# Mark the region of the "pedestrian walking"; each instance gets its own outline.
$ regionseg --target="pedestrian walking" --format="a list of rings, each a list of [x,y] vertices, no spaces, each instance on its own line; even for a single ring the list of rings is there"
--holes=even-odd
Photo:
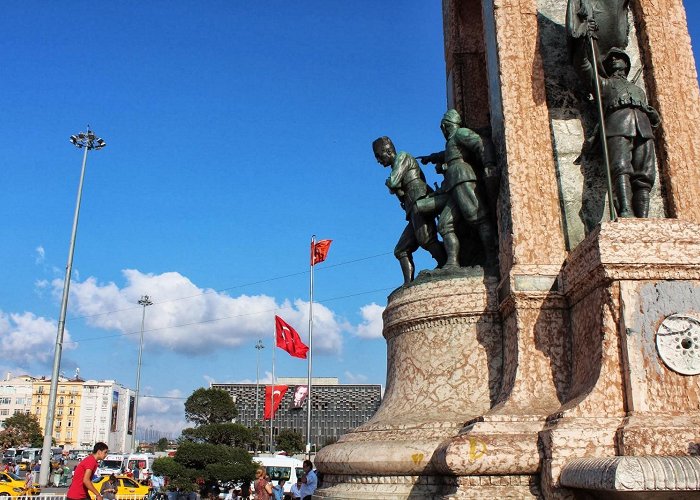
[[[102,494],[97,490],[92,482],[92,477],[97,468],[99,460],[104,460],[108,452],[108,445],[102,442],[99,442],[94,445],[92,454],[85,458],[76,466],[71,483],[66,495],[67,500],[82,500],[89,499],[89,491],[95,495],[95,500],[103,500]]]
[[[256,472],[256,479],[254,483],[255,499],[258,500],[271,500],[272,488],[270,483],[266,479],[266,471],[264,467],[259,467]]]
[[[312,496],[317,488],[317,477],[315,472],[313,469],[313,465],[311,461],[307,459],[303,461],[303,467],[304,475],[302,478],[302,483],[301,494],[302,500],[312,500]]]

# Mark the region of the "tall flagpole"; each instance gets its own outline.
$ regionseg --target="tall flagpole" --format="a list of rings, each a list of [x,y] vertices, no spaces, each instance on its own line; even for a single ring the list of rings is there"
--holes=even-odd
[[[273,429],[274,421],[275,410],[274,406],[275,382],[275,358],[276,342],[276,338],[277,337],[273,338],[272,353],[272,378],[271,401],[270,428],[270,453],[274,453]]]
[[[310,284],[309,317],[309,336],[308,341],[309,345],[308,358],[308,379],[307,384],[308,388],[307,401],[307,437],[306,450],[307,458],[311,460],[311,438],[312,396],[312,375],[313,341],[313,296],[314,282],[313,278],[314,274],[314,261],[315,235],[312,235],[311,244],[310,267]]]

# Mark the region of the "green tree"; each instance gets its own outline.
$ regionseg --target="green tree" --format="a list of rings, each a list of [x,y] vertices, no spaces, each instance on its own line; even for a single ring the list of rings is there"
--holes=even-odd
[[[40,424],[36,416],[32,414],[17,413],[7,418],[4,423],[4,428],[0,433],[0,447],[4,448],[22,446],[41,447],[43,443],[43,437]]]
[[[169,489],[184,491],[198,491],[201,478],[205,481],[205,486],[209,486],[217,481],[232,481],[253,480],[256,466],[246,448],[255,441],[253,434],[248,428],[230,422],[237,414],[237,409],[227,392],[221,390],[199,388],[185,402],[186,419],[195,423],[195,427],[184,430],[178,441],[178,447],[174,457],[164,457],[154,461],[153,472],[170,478]]]
[[[182,431],[182,435],[186,440],[194,442],[205,442],[213,444],[225,444],[230,446],[239,447],[247,449],[253,447],[256,441],[253,431],[244,425],[233,423],[220,423],[216,424],[203,425],[193,428],[187,428]]]
[[[204,425],[231,422],[238,414],[235,404],[229,394],[225,390],[210,388],[211,389],[199,388],[185,401],[185,418],[196,425]]]
[[[285,429],[280,431],[276,439],[277,449],[279,450],[283,450],[290,454],[294,454],[303,451],[305,447],[300,433],[289,429]]]
[[[155,460],[152,467],[156,474],[170,477],[172,486],[182,491],[196,491],[198,487],[195,480],[201,478],[210,484],[218,480],[237,482],[243,480],[252,480],[257,466],[247,451],[225,445],[215,445],[207,443],[198,443],[183,441],[179,446],[174,457],[164,457]]]
[[[169,441],[167,438],[163,437],[158,440],[156,447],[157,451],[162,451],[160,452],[166,451],[169,445]]]

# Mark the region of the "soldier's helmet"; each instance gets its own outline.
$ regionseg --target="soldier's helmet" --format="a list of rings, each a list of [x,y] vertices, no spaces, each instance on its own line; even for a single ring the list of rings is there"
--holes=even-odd
[[[458,112],[454,109],[449,109],[443,116],[442,121],[452,123],[457,125],[461,125],[461,117]]]
[[[614,72],[610,65],[612,61],[612,56],[614,55],[618,57],[623,59],[626,63],[625,76],[628,76],[631,69],[631,62],[630,58],[627,53],[623,50],[616,47],[612,47],[608,52],[602,62],[603,67],[608,75],[610,75]]]

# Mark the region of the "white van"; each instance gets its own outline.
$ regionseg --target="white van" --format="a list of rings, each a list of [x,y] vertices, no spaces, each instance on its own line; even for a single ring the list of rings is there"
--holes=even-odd
[[[277,485],[280,480],[285,480],[284,493],[290,493],[292,485],[296,483],[298,478],[303,475],[302,460],[280,455],[276,456],[261,456],[253,457],[254,461],[265,467],[266,471],[270,478],[273,485]]]
[[[96,474],[101,476],[113,474],[117,475],[122,472],[123,463],[126,456],[122,454],[108,454],[105,459],[100,462],[96,471]]]
[[[133,478],[137,480],[144,478],[146,474],[150,474],[152,470],[152,465],[155,458],[155,454],[145,453],[140,453],[136,454],[130,454],[126,459],[124,465],[126,471],[133,471],[135,464],[138,464],[140,478]]]

